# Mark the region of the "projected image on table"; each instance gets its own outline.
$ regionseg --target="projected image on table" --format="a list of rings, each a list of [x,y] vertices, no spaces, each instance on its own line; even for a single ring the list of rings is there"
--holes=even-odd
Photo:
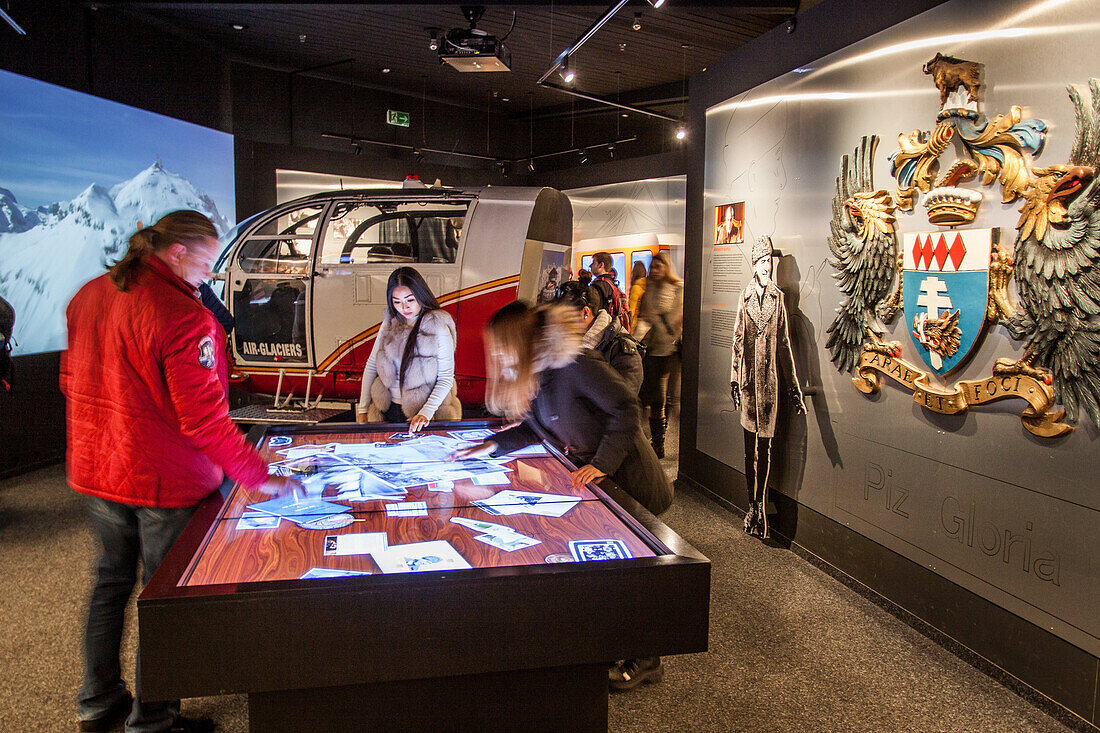
[[[195,209],[211,219],[220,235],[232,228],[235,210],[233,137],[227,134],[0,70],[0,196],[0,295],[15,307],[14,355],[63,350],[66,342],[64,309],[76,290],[122,256],[138,223],[150,224],[173,210]]]
[[[493,437],[494,430],[480,427],[460,430],[432,429],[416,434],[381,431],[296,434],[292,428],[258,441],[271,473],[296,477],[305,487],[305,497],[270,497],[238,486],[229,494],[180,585],[345,577],[380,574],[411,573],[653,556],[655,552],[609,508],[591,486],[572,487],[571,468],[539,442],[503,456],[448,461],[456,451]]]

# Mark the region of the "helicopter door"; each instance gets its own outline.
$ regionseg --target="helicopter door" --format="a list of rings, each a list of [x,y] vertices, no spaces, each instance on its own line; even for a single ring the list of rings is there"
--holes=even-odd
[[[250,231],[238,247],[229,272],[229,305],[236,322],[233,343],[235,359],[241,364],[308,368],[314,365],[308,330],[310,301],[310,270],[319,222],[324,211],[324,204],[308,204],[297,208],[279,211]]]
[[[324,226],[313,285],[313,339],[319,370],[333,369],[357,375],[361,371],[369,351],[348,347],[370,338],[369,331],[381,321],[386,304],[387,281],[393,270],[405,264],[418,270],[435,296],[439,298],[459,288],[464,224],[470,200],[457,200],[404,203],[392,201],[338,201],[333,204]]]

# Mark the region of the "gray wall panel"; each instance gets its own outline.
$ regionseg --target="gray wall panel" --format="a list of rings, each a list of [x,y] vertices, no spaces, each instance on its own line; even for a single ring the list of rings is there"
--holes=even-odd
[[[1045,441],[1025,432],[1017,416],[1024,403],[1015,400],[978,406],[960,417],[926,412],[904,391],[888,382],[877,396],[865,397],[830,362],[824,335],[841,297],[826,263],[831,201],[842,155],[851,153],[865,133],[882,138],[875,159],[875,187],[893,190],[887,156],[896,149],[898,134],[934,127],[940,97],[921,65],[938,52],[984,63],[987,88],[983,110],[990,119],[1017,104],[1049,125],[1046,147],[1035,165],[1065,163],[1073,138],[1074,116],[1065,88],[1100,75],[1100,60],[1073,50],[1091,48],[1100,22],[1100,5],[1082,0],[1048,3],[982,0],[954,0],[707,109],[701,236],[688,244],[702,247],[696,448],[739,471],[744,470],[741,433],[729,396],[729,347],[722,313],[735,309],[735,296],[715,291],[712,283],[722,261],[745,256],[754,237],[769,233],[783,256],[776,277],[786,292],[802,381],[813,389],[808,416],[790,418],[774,482],[784,494],[1096,655],[1100,650],[1100,568],[1090,552],[1100,535],[1100,479],[1095,470],[1100,432],[1085,420],[1067,437]],[[947,381],[987,376],[996,358],[1018,356],[1022,348],[999,326],[989,329],[971,362]],[[712,246],[714,205],[746,201],[746,245],[718,254]],[[985,200],[973,227],[1000,227],[1003,240],[1014,240],[1019,204],[1002,205],[999,186],[982,188]],[[933,231],[919,202],[913,213],[898,212],[899,231]],[[919,362],[900,316],[889,337],[901,342],[907,359]],[[972,526],[961,543],[950,533],[956,515]],[[956,157],[949,148],[943,157],[941,172]],[[1005,563],[1005,536],[1012,548]],[[1001,547],[994,549],[994,527]]]

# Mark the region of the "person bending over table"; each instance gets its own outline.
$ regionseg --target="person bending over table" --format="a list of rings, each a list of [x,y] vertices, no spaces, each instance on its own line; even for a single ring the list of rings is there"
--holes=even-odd
[[[487,404],[490,412],[523,422],[497,433],[493,439],[452,454],[451,460],[503,455],[544,439],[581,467],[572,473],[573,488],[609,479],[656,515],[666,510],[673,498],[673,488],[641,428],[638,401],[618,374],[596,353],[581,346],[581,328],[574,309],[561,305],[533,308],[518,300],[500,309],[487,323],[485,340],[489,378]],[[609,685],[616,690],[628,690],[644,682],[659,682],[665,673],[659,657],[619,661],[609,668]]]
[[[214,225],[198,211],[175,211],[130,237],[128,253],[106,273],[82,287],[67,307],[68,347],[61,360],[61,387],[67,399],[68,481],[74,490],[84,494],[101,550],[87,616],[84,681],[77,700],[81,731],[107,731],[126,721],[126,731],[212,731],[213,721],[181,717],[179,701],[149,702],[141,699],[140,655],[133,698],[122,678],[119,657],[126,605],[134,588],[139,559],[143,567],[143,584],[148,582],[202,500],[219,488],[226,474],[246,486],[271,494],[305,494],[295,479],[268,475],[267,465],[228,416],[228,367],[224,346],[225,332],[201,301],[197,289],[208,277],[220,249]]]
[[[456,328],[452,317],[442,309],[418,270],[410,267],[399,267],[391,273],[387,286],[387,306],[373,349],[364,368],[360,398],[357,408],[357,423],[409,423],[409,432],[418,432],[433,419],[454,420],[461,419],[462,411],[454,378],[454,357],[456,346]]]

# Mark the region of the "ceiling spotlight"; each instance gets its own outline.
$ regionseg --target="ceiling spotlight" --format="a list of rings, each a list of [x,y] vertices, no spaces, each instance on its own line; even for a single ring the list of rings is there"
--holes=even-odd
[[[624,111],[621,115],[622,118],[628,118],[629,116],[629,114],[625,112]]]
[[[785,25],[785,30],[788,34],[792,34],[796,31],[797,27],[797,19],[795,16],[791,16],[787,21]]]
[[[362,149],[361,145],[357,144],[355,144],[353,148],[354,155],[359,155],[362,153]]]
[[[588,157],[586,151],[582,149],[580,152],[580,158],[579,163],[584,164],[588,162]]]
[[[675,134],[676,140],[682,140],[686,138],[687,132],[685,128],[682,126],[677,129]]]
[[[575,79],[575,71],[569,68],[569,57],[565,56],[563,59],[558,71],[559,75],[566,84],[572,83]]]
[[[237,23],[231,24],[232,29],[238,31],[242,31],[248,29],[248,25]]]
[[[614,157],[615,151],[615,147],[614,145],[609,145],[608,147],[608,151],[611,159],[615,158]]]
[[[304,34],[300,34],[298,38],[298,39],[300,43],[305,43],[308,37]]]
[[[391,73],[391,69],[387,67],[381,69],[381,73],[383,74],[387,74]]]
[[[429,28],[428,31],[430,35],[430,39],[428,47],[430,51],[438,51],[440,44],[439,40],[440,30],[436,28]]]
[[[639,12],[634,13],[634,17],[631,28],[635,31],[640,31],[642,28],[641,18],[642,14]]]
[[[534,159],[530,159],[527,164],[527,168],[530,172],[534,172],[535,170]]]
[[[646,0],[653,8],[660,8],[664,4],[665,0]]]

